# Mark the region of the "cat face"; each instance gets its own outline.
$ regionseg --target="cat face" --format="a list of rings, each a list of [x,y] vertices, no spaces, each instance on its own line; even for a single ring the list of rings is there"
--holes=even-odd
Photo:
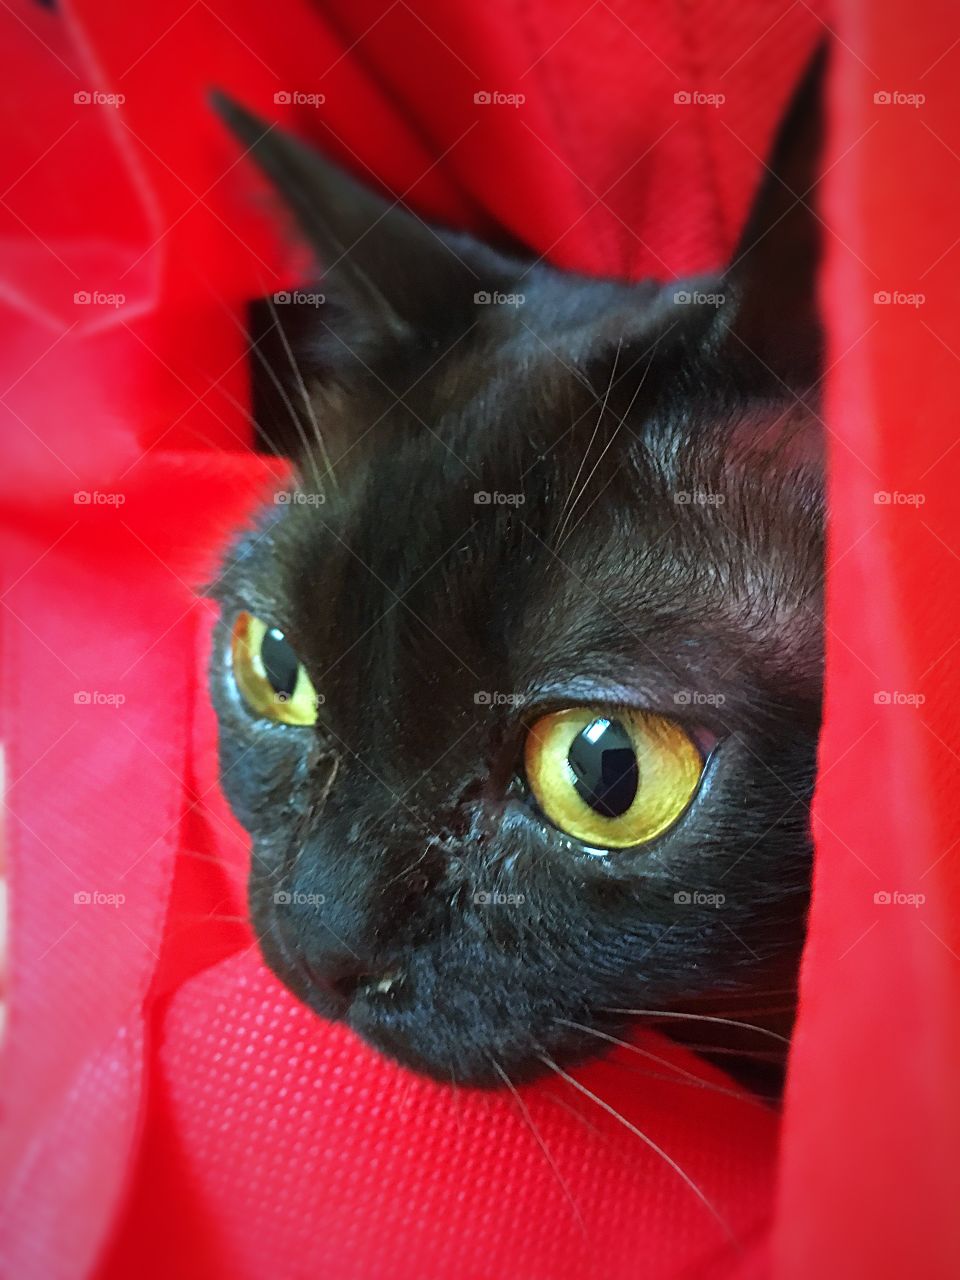
[[[440,1080],[496,1086],[599,1051],[629,1020],[623,1009],[670,1010],[709,992],[762,990],[790,979],[801,943],[809,876],[808,804],[813,783],[821,681],[820,589],[822,509],[812,391],[817,355],[807,266],[777,328],[750,289],[770,261],[681,289],[578,279],[431,228],[364,191],[290,139],[273,135],[259,154],[328,264],[325,307],[285,312],[281,346],[274,312],[264,325],[270,373],[258,379],[258,418],[274,436],[286,420],[300,438],[297,487],[235,545],[215,590],[222,607],[212,671],[225,793],[253,840],[250,912],[266,961],[297,996],[324,1017],[342,1019],[381,1051]],[[230,106],[231,123],[250,142],[265,128]]]

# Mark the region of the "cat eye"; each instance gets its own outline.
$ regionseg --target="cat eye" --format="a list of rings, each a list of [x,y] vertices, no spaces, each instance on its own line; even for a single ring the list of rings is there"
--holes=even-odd
[[[234,677],[238,689],[252,712],[261,717],[291,725],[308,726],[316,723],[318,715],[318,698],[307,673],[282,631],[247,612],[240,612],[234,622],[232,634],[232,661]]]
[[[686,809],[697,788],[704,767],[701,751],[677,723],[649,712],[583,706],[563,710],[541,717],[528,730],[525,747],[525,770],[529,786],[545,818],[556,827],[582,843],[600,849],[624,848],[649,842],[670,828]]]

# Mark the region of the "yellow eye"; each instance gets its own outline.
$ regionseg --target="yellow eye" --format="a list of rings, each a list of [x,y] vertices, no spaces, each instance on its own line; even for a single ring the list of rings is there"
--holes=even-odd
[[[240,692],[252,711],[262,717],[292,725],[314,725],[318,716],[318,697],[304,668],[282,632],[249,613],[240,612],[234,622],[232,637],[232,662],[235,681]]]
[[[597,848],[624,848],[649,842],[669,828],[682,815],[697,787],[704,766],[699,749],[679,725],[663,717],[635,710],[609,710],[586,706],[570,708],[540,718],[528,731],[525,748],[525,766],[528,783],[544,815],[552,824],[582,843]]]

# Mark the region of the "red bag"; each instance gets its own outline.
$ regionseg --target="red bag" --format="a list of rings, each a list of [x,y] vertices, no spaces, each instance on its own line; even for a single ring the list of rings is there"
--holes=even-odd
[[[0,204],[1,415],[11,464],[3,469],[3,731],[8,767],[6,845],[12,904],[4,1090],[2,1257],[17,1280],[145,1276],[457,1280],[669,1277],[954,1276],[960,1273],[956,1201],[958,1018],[957,814],[949,782],[960,750],[953,599],[959,549],[948,521],[955,468],[960,129],[952,89],[960,51],[949,7],[843,1],[835,15],[825,207],[831,509],[826,723],[816,812],[817,870],[801,1005],[783,1123],[713,1069],[649,1032],[626,1051],[574,1073],[602,1104],[555,1080],[506,1095],[447,1090],[405,1073],[299,1006],[263,967],[244,917],[245,840],[220,798],[205,675],[211,615],[192,590],[213,572],[222,542],[279,484],[281,465],[250,452],[244,302],[298,280],[302,267],[281,244],[261,182],[206,106],[215,84],[437,219],[485,232],[504,227],[564,267],[662,278],[714,268],[729,256],[787,97],[826,23],[806,2],[529,4],[356,1],[120,6],[80,0],[52,11],[18,0],[1,11],[7,113]],[[695,90],[725,98],[718,108],[674,99]],[[520,106],[474,101],[493,92],[526,97]]]

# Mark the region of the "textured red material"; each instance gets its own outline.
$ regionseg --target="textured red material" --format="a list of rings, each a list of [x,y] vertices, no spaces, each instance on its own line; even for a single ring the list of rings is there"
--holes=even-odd
[[[242,917],[246,846],[217,789],[213,718],[203,689],[210,617],[191,589],[213,571],[222,541],[280,483],[281,467],[249,452],[243,301],[297,279],[252,171],[208,113],[204,92],[215,84],[309,137],[425,214],[478,229],[503,226],[560,264],[636,277],[702,271],[730,254],[777,117],[825,19],[807,3],[496,0],[482,6],[401,0],[125,6],[76,0],[57,15],[17,0],[1,9],[5,149],[0,160],[0,410],[9,464],[0,475],[3,524],[3,734],[8,753],[7,855],[12,891],[10,1018],[3,1056],[2,1258],[17,1280],[169,1276],[445,1280],[664,1277],[957,1276],[958,1020],[957,814],[949,783],[958,757],[953,529],[958,206],[955,19],[946,6],[839,4],[825,214],[832,227],[825,296],[832,359],[827,384],[832,499],[828,707],[817,815],[818,869],[799,1027],[783,1128],[753,1100],[695,1086],[730,1082],[652,1034],[636,1044],[666,1061],[622,1053],[575,1076],[671,1155],[730,1225],[738,1247],[684,1180],[637,1137],[560,1080],[522,1090],[523,1110],[508,1096],[445,1090],[402,1072],[300,1007],[264,969]],[[874,304],[876,291],[926,294],[924,305]],[[480,91],[526,95],[522,107],[474,103]],[[874,101],[875,92],[926,94],[923,108]],[[726,96],[721,109],[674,101],[696,90]],[[925,894],[923,908],[874,900],[874,894]],[[925,501],[875,503],[875,492],[922,495]],[[323,93],[317,107],[274,99]]]

